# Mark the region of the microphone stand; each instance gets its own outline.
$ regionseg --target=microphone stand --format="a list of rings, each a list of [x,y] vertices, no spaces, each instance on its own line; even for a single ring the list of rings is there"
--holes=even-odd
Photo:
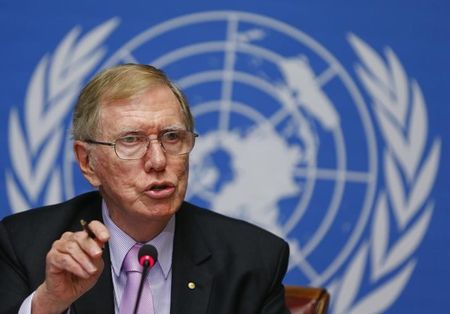
[[[143,270],[141,279],[138,292],[137,294],[137,298],[134,309],[133,313],[136,314],[137,314],[138,309],[142,292],[143,287],[145,280],[146,277],[149,271],[149,261],[147,260],[146,259],[143,266]]]

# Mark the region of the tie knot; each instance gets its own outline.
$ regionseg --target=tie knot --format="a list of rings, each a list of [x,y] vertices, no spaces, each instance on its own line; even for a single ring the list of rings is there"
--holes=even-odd
[[[129,251],[125,257],[123,264],[123,270],[126,272],[142,272],[142,267],[139,263],[138,257],[138,253],[140,249],[142,246],[142,244],[136,243]]]

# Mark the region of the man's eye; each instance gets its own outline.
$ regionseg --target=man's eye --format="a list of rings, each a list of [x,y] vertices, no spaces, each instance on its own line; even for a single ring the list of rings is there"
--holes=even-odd
[[[165,133],[164,133],[162,137],[164,141],[176,141],[180,139],[181,137],[181,132],[173,131]]]

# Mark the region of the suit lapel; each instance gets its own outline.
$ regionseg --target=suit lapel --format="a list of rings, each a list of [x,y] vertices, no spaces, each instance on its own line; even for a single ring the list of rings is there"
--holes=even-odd
[[[182,313],[186,314],[193,313],[207,313],[210,294],[213,282],[213,275],[211,269],[211,260],[212,254],[206,244],[198,223],[195,217],[195,213],[190,210],[190,206],[184,202],[176,217],[176,223],[172,267],[172,284],[171,307],[171,313]]]

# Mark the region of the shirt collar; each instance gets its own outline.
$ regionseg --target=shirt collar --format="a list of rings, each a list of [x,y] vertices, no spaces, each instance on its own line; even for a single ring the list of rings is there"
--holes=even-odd
[[[114,275],[119,276],[124,258],[129,250],[135,245],[136,241],[134,240],[123,231],[114,223],[110,217],[106,204],[103,199],[102,204],[102,216],[105,225],[110,232],[109,249],[110,247],[111,263]],[[155,246],[158,252],[158,259],[157,264],[159,264],[165,278],[167,278],[171,269],[172,263],[173,242],[175,227],[175,215],[174,215],[160,234],[150,241],[146,243]]]

